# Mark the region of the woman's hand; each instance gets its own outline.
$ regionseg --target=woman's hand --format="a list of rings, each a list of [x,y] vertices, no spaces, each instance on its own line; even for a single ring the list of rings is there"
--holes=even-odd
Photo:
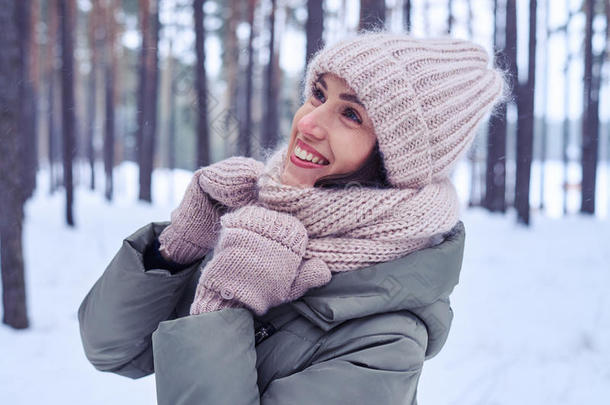
[[[294,300],[303,295],[308,289],[326,284],[331,280],[331,272],[321,259],[302,260],[308,240],[306,229],[298,219],[288,214],[278,212],[257,206],[247,206],[225,215],[221,218],[222,228],[220,238],[212,259],[203,270],[190,311],[192,315],[217,310],[227,307],[240,307],[245,306],[254,311],[259,316],[267,312],[269,308]]]
[[[219,227],[219,218],[230,208],[236,208],[250,203],[255,194],[254,190],[260,172],[263,168],[263,164],[250,158],[240,157],[232,157],[200,169],[195,172],[180,204],[171,214],[171,224],[165,228],[159,237],[160,245],[160,252],[165,259],[183,264],[192,262],[205,256],[209,250],[213,248],[218,238]]]

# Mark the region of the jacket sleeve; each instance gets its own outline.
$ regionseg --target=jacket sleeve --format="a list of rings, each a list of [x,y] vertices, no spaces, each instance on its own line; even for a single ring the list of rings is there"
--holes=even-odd
[[[156,268],[145,270],[143,263],[144,252],[156,239],[168,222],[149,223],[122,241],[121,247],[100,277],[83,300],[78,311],[81,338],[87,359],[99,370],[111,372],[132,378],[137,378],[150,374],[154,371],[153,367],[151,335],[160,322],[175,317],[174,310],[190,278],[200,265],[201,261],[173,274],[168,269]]]
[[[251,313],[245,308],[226,308],[222,310],[163,322],[153,334],[153,344],[158,405],[288,405],[351,404],[416,404],[417,385],[423,364],[427,337],[424,324],[412,317],[392,313],[387,316],[395,316],[392,332],[388,332],[388,319],[382,319],[385,315],[349,321],[356,323],[347,328],[338,327],[327,335],[309,366],[292,374],[275,378],[260,394],[257,384],[256,355]]]

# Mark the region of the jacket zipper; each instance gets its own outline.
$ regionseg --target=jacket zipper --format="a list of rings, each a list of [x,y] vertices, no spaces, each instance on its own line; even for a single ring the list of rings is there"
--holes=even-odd
[[[265,323],[257,328],[255,332],[255,345],[257,345],[264,340],[276,332],[276,328],[270,323]]]

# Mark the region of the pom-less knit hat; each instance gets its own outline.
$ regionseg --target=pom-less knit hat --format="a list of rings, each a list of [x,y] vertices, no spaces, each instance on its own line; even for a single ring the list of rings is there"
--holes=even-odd
[[[405,35],[382,32],[362,34],[326,47],[317,53],[308,66],[305,81],[305,100],[310,97],[313,84],[320,74],[332,73],[345,80],[363,103],[372,121],[389,182],[397,188],[413,187],[418,188],[449,175],[452,166],[467,149],[475,137],[476,128],[502,94],[504,81],[500,72],[488,66],[488,54],[482,47],[467,41],[455,39],[417,39]]]

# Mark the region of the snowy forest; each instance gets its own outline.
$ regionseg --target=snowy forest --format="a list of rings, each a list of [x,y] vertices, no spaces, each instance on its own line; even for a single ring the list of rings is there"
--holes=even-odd
[[[608,243],[610,233],[610,0],[0,0],[0,197],[0,257],[2,302],[0,403],[29,404],[42,397],[47,403],[155,403],[154,377],[133,381],[93,370],[82,352],[76,316],[78,305],[128,234],[150,221],[167,220],[181,198],[194,170],[233,155],[261,158],[288,136],[293,114],[302,102],[304,66],[320,47],[353,32],[381,28],[420,37],[451,36],[473,40],[495,55],[495,65],[508,73],[512,97],[480,127],[475,142],[452,176],[460,196],[467,239],[462,275],[451,304],[456,314],[446,349],[424,366],[418,398],[421,404],[600,403],[610,396],[610,303],[605,286],[610,282]]]

